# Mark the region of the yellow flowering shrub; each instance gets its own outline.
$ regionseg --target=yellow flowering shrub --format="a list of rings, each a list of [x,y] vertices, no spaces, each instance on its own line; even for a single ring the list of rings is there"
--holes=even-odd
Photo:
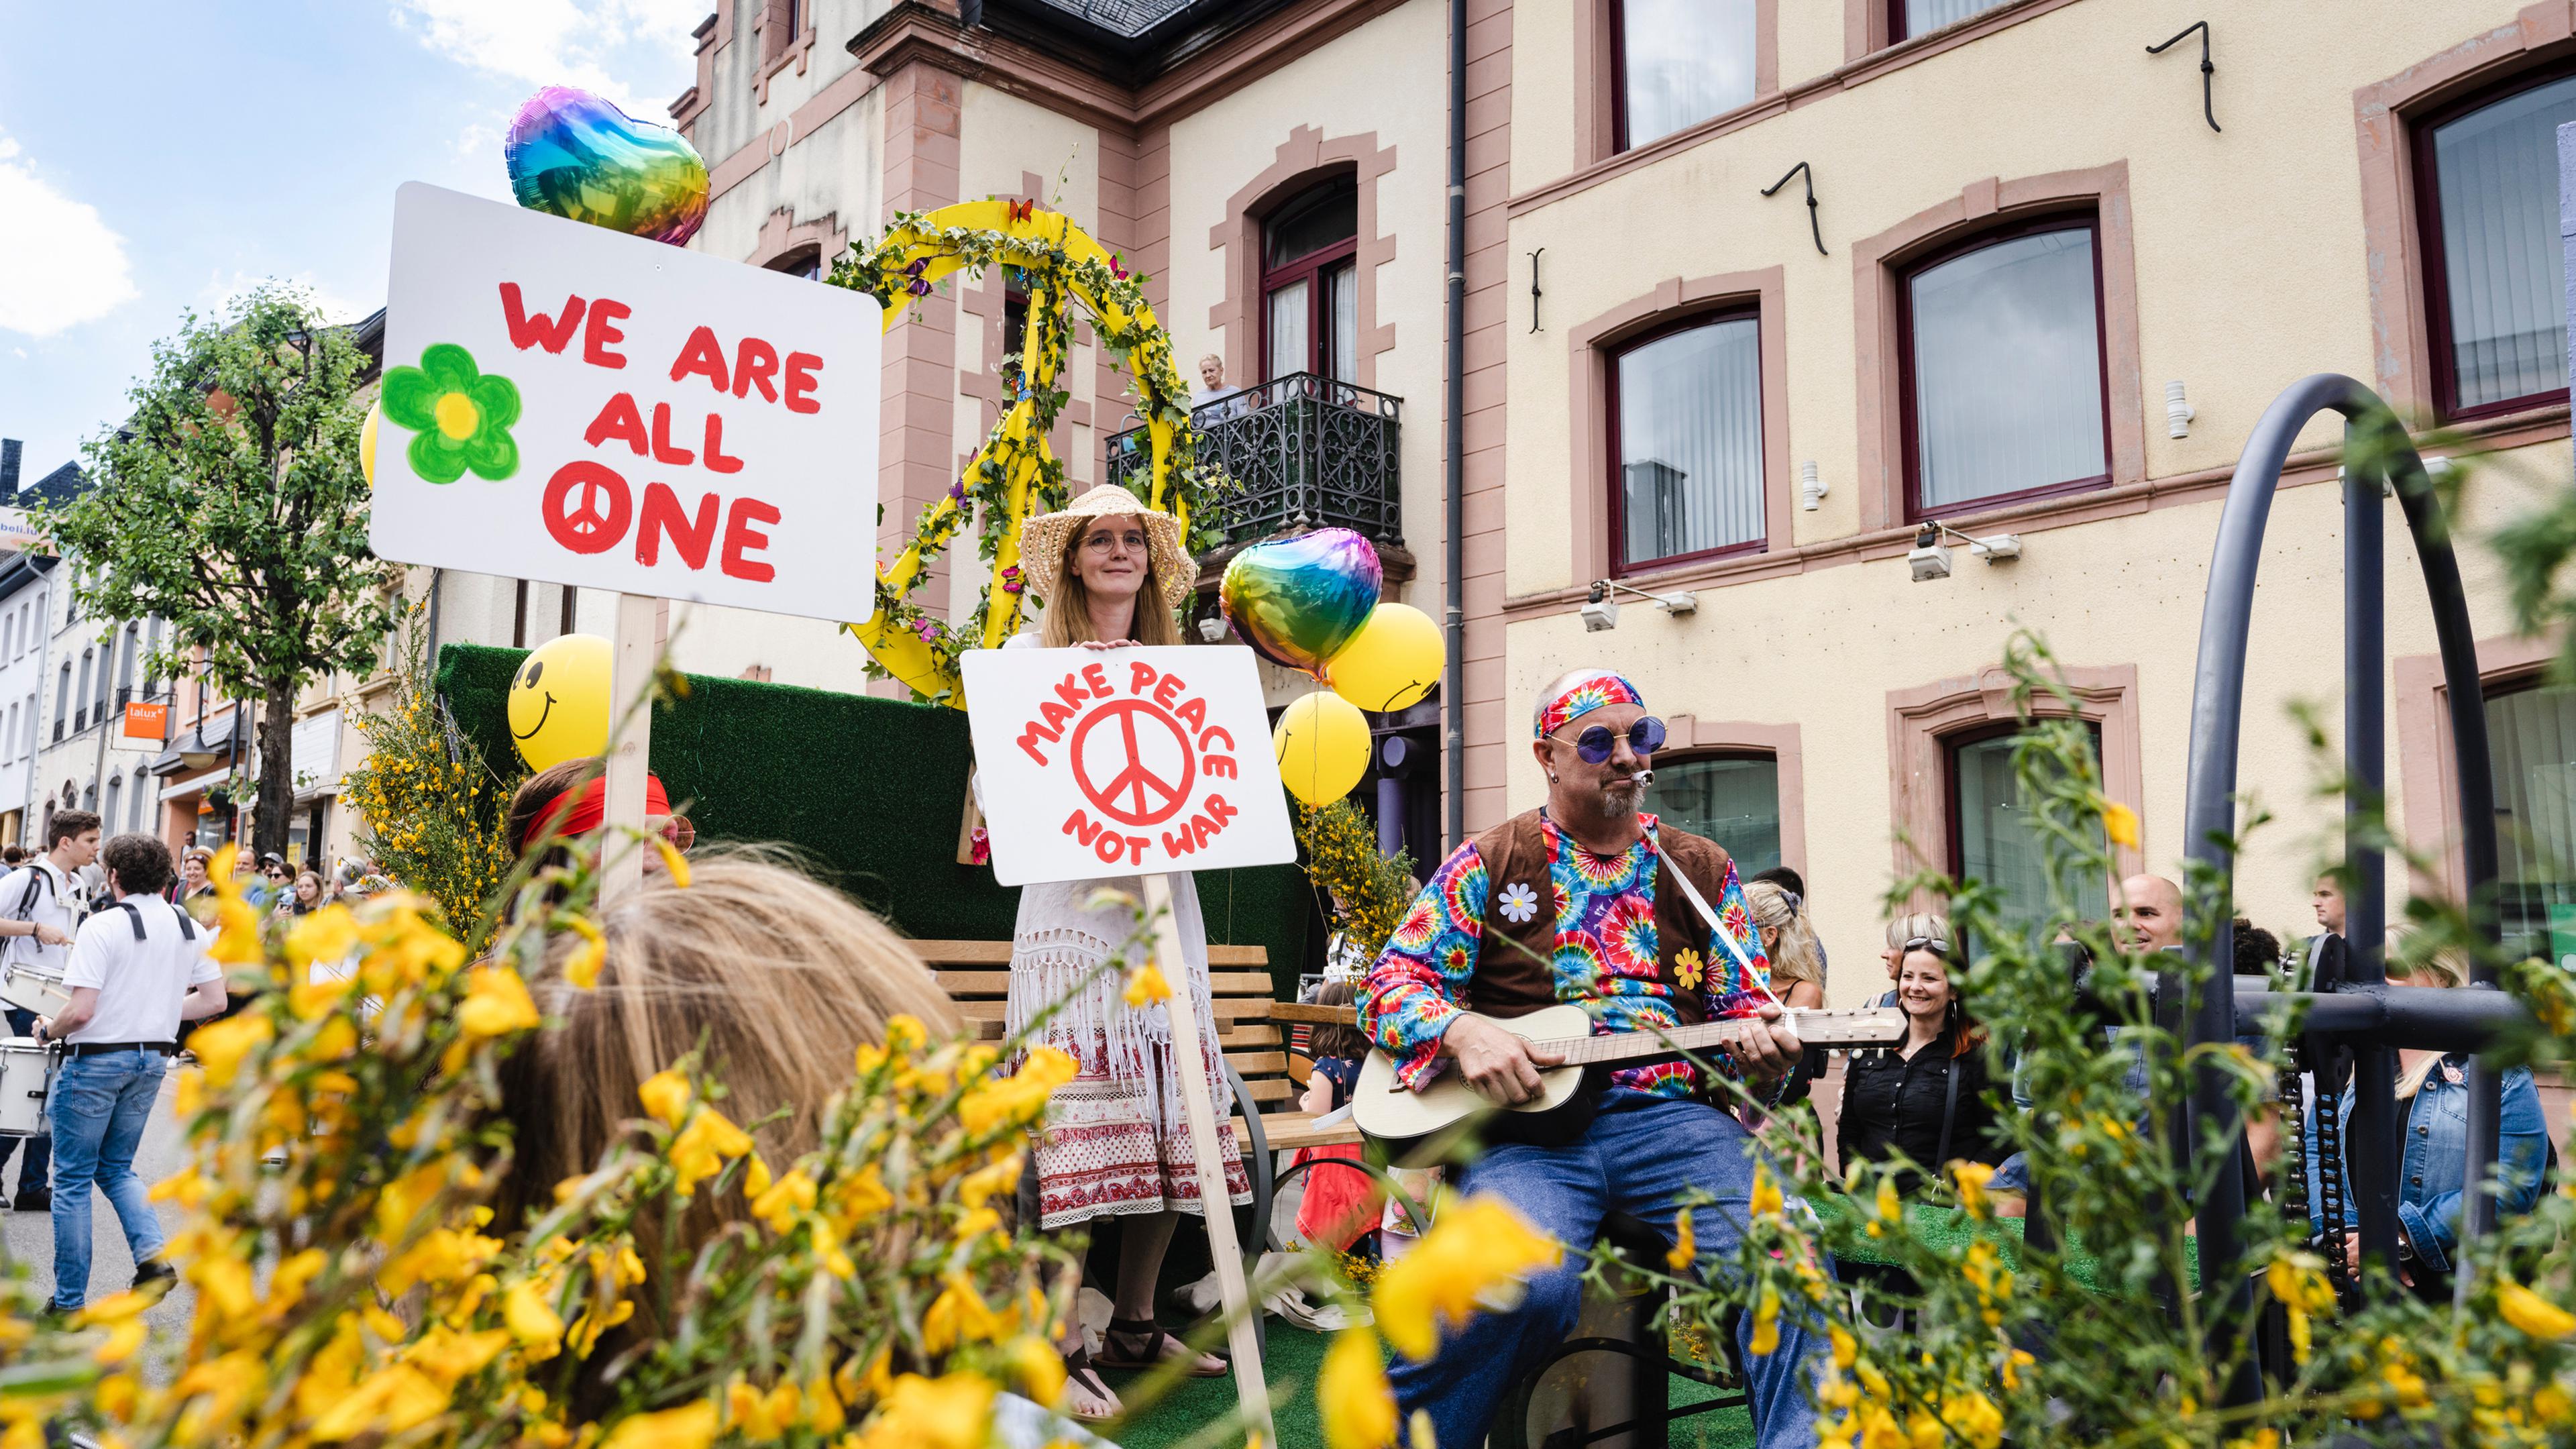
[[[1408,853],[1385,854],[1379,850],[1375,826],[1355,804],[1344,798],[1322,806],[1296,805],[1296,834],[1306,855],[1305,869],[1313,884],[1331,893],[1340,903],[1337,923],[1354,951],[1373,960],[1401,921],[1415,894],[1407,879],[1413,864]]]
[[[503,826],[508,801],[525,771],[496,776],[476,750],[461,740],[434,689],[421,608],[413,606],[394,639],[395,687],[384,711],[359,715],[354,723],[367,745],[365,756],[342,781],[342,797],[364,820],[358,842],[396,881],[434,900],[445,923],[475,952],[489,945],[491,925],[484,908],[517,863]]]
[[[144,1378],[146,1295],[116,1294],[68,1322],[48,1321],[21,1279],[0,1279],[0,1430],[12,1449],[35,1449],[49,1423],[83,1431],[105,1448],[362,1446],[704,1449],[719,1445],[982,1446],[993,1395],[1006,1388],[1053,1403],[1065,1378],[1050,1338],[1067,1310],[1063,1251],[1002,1221],[1033,1122],[1074,1064],[1038,1047],[1012,1077],[994,1075],[1004,1045],[934,1040],[909,1017],[853,1060],[848,1087],[820,1106],[820,1147],[792,1163],[765,1163],[716,1083],[685,1059],[645,1083],[622,1138],[525,1223],[496,1222],[487,1201],[512,1163],[499,1064],[542,1020],[517,963],[536,960],[591,893],[588,879],[554,872],[529,886],[530,904],[557,886],[565,908],[526,910],[479,962],[440,927],[433,903],[404,892],[308,919],[272,951],[251,920],[232,924],[224,944],[277,987],[198,1035],[175,1085],[189,1164],[152,1191],[184,1212],[168,1255],[195,1290],[194,1314],[166,1377]],[[697,1236],[677,1230],[704,1199],[738,1193],[748,1210]],[[353,961],[348,982],[305,983],[309,959]],[[220,859],[214,879],[230,904],[233,877]]]

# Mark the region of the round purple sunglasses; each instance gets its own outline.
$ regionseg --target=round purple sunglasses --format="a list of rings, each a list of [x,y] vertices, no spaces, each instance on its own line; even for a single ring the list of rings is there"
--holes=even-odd
[[[1613,732],[1605,725],[1595,724],[1582,731],[1569,742],[1584,762],[1599,765],[1609,760],[1615,749]],[[1655,716],[1642,716],[1629,727],[1625,736],[1633,752],[1641,757],[1663,747],[1667,735],[1665,722]]]

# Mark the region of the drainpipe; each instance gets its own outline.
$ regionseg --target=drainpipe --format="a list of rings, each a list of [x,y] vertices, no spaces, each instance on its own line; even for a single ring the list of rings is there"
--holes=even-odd
[[[1463,455],[1465,240],[1467,0],[1449,0],[1449,171],[1448,200],[1444,510],[1446,683],[1443,692],[1445,735],[1446,854],[1464,839],[1463,578]]]

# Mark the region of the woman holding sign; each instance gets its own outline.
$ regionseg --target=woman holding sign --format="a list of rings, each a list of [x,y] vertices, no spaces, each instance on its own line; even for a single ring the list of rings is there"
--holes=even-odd
[[[1014,937],[1007,1016],[1013,1034],[1060,1002],[1036,1038],[1077,1058],[1081,1075],[1054,1093],[1036,1151],[1041,1227],[1060,1230],[1112,1215],[1123,1219],[1113,1314],[1099,1363],[1110,1368],[1149,1368],[1178,1357],[1195,1376],[1221,1376],[1224,1362],[1192,1352],[1157,1326],[1154,1297],[1158,1273],[1181,1214],[1203,1213],[1165,1003],[1127,1004],[1120,972],[1102,967],[1140,935],[1132,903],[1090,904],[1106,889],[1142,899],[1142,881],[1132,880],[1032,884],[1023,890]],[[1175,516],[1145,508],[1125,489],[1106,484],[1023,526],[1022,559],[1029,587],[1046,602],[1037,634],[1016,636],[1007,647],[1104,649],[1184,643],[1174,611],[1191,592],[1197,575]],[[1196,1014],[1203,1059],[1189,1068],[1207,1073],[1211,1098],[1227,1101],[1210,998],[1205,927],[1192,877],[1176,872],[1170,879],[1188,980],[1172,983]],[[1115,1413],[1118,1402],[1079,1346],[1068,1357],[1068,1408],[1084,1418]],[[1219,1131],[1226,1183],[1233,1203],[1249,1203],[1250,1189],[1232,1133]]]

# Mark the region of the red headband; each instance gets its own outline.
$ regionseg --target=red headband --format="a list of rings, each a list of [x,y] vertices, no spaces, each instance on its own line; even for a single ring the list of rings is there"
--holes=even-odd
[[[598,828],[604,820],[605,778],[594,778],[577,793],[570,792],[557,796],[537,817],[524,837],[514,844],[523,852],[531,840],[543,837],[550,830],[561,836],[576,836],[586,834]],[[665,788],[659,778],[648,774],[645,790],[645,807],[647,816],[672,814]]]

